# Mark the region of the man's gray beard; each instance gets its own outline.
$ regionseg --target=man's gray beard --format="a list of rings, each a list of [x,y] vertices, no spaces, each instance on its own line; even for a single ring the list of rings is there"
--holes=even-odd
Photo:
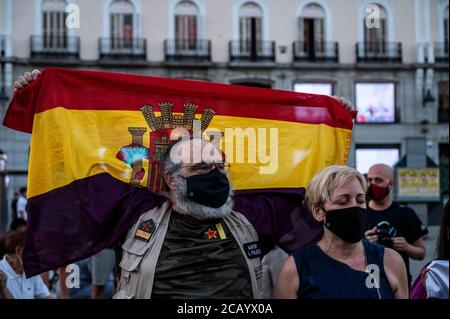
[[[233,193],[231,189],[225,204],[218,208],[209,207],[195,202],[187,198],[187,183],[186,179],[182,177],[178,172],[174,176],[174,182],[173,180],[174,188],[170,193],[164,194],[172,201],[172,205],[177,207],[177,212],[190,216],[199,220],[215,219],[222,218],[230,214],[232,210],[233,205],[233,201],[232,197]]]

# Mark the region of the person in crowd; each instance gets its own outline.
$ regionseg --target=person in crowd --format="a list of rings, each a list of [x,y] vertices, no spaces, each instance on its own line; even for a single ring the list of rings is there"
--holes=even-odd
[[[114,267],[114,259],[111,258],[109,251],[103,251],[98,254],[103,254],[102,259],[94,260],[95,255],[74,263],[66,267],[61,267],[58,269],[59,279],[59,284],[57,294],[60,299],[108,299],[112,298],[114,292],[113,273],[113,268],[110,266],[112,261]],[[76,274],[77,278],[72,277]]]
[[[26,187],[22,187],[19,192],[19,196],[17,200],[17,205],[16,210],[17,214],[17,218],[27,221],[28,217],[27,210],[27,194],[26,196],[27,189]]]
[[[17,203],[19,196],[19,192],[14,192],[13,198],[11,202],[11,217],[12,221],[13,221],[18,218],[17,211]]]
[[[392,249],[373,243],[363,239],[366,214],[366,183],[363,176],[356,170],[345,166],[333,165],[322,170],[313,177],[306,191],[306,201],[314,218],[323,224],[324,231],[323,236],[317,243],[293,253],[283,264],[277,281],[274,293],[274,298],[305,299],[375,299],[408,298],[408,290],[406,270],[404,263],[400,255]]]
[[[26,231],[27,223],[22,219],[14,219],[11,224],[10,226],[10,230],[17,230]],[[5,239],[7,232],[6,232],[0,235],[0,260],[6,254],[5,249]]]
[[[59,284],[57,294],[58,298],[65,299],[90,299],[92,290],[92,257],[89,257],[82,260],[76,262],[65,267],[61,267],[58,269],[59,277]]]
[[[91,299],[103,299],[111,297],[111,292],[113,289],[115,276],[116,271],[115,270],[116,261],[114,249],[107,248],[92,257],[92,284]]]
[[[439,235],[437,242],[437,258],[425,266],[413,284],[411,290],[411,299],[449,299],[449,238],[450,234],[449,223],[449,215],[448,200],[444,206]]]
[[[425,256],[425,245],[423,237],[428,234],[428,230],[418,217],[414,210],[406,206],[402,206],[393,201],[391,192],[394,185],[394,174],[392,168],[384,164],[375,164],[369,170],[367,179],[368,181],[368,190],[367,229],[365,236],[369,241],[378,243],[395,250],[401,255],[405,263],[408,275],[408,285],[411,281],[411,277],[409,263],[409,258],[416,260],[423,260]]]
[[[257,232],[244,216],[232,210],[233,203],[230,182],[227,174],[228,166],[219,150],[211,143],[199,138],[193,139],[187,138],[175,143],[168,149],[163,158],[162,173],[165,184],[167,201],[161,206],[143,214],[130,231],[124,244],[119,288],[116,298],[260,298],[261,276],[260,250]],[[194,154],[211,154],[211,156],[201,156],[201,162],[195,163],[192,159]],[[174,160],[171,154],[182,154]]]
[[[25,231],[15,230],[7,233],[5,240],[5,244],[6,254],[0,262],[0,270],[6,274],[7,279],[6,286],[14,299],[33,299],[50,298],[51,295],[47,287],[39,275],[27,279],[23,269],[22,256],[22,252],[26,235]]]
[[[10,226],[10,230],[17,230],[26,231],[27,226],[27,222],[23,219],[18,218],[18,219],[12,221],[11,225]]]
[[[263,293],[262,298],[265,299],[273,299],[273,292],[282,264],[289,254],[279,247],[276,246],[268,252],[262,259],[262,289]]]

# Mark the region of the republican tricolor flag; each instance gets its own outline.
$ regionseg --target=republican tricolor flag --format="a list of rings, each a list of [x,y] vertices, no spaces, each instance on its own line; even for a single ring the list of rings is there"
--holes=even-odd
[[[294,250],[316,239],[321,233],[320,227],[309,219],[303,201],[305,188],[316,172],[329,165],[346,163],[351,141],[352,118],[335,99],[325,96],[203,82],[65,69],[49,68],[44,70],[39,78],[26,88],[16,93],[5,116],[4,126],[32,134],[29,163],[28,188],[29,227],[23,256],[26,275],[31,276],[88,257],[111,245],[121,238],[142,213],[160,204],[164,199],[158,195],[161,189],[160,157],[168,145],[171,132],[178,130],[192,133],[196,126],[206,139],[213,136],[231,164],[230,176],[235,195],[235,209],[243,213],[256,228],[262,239],[275,243],[288,250]]]

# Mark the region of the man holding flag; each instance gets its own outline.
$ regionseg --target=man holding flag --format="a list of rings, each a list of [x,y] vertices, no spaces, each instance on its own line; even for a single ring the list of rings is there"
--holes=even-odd
[[[244,216],[233,210],[232,192],[227,174],[227,164],[213,144],[200,139],[184,139],[173,145],[167,152],[163,160],[162,174],[168,190],[167,194],[168,202],[142,215],[129,232],[123,247],[123,257],[121,263],[121,282],[116,298],[260,298],[261,258],[261,249],[256,231]],[[211,156],[201,156],[200,161],[193,161],[194,154],[204,154],[207,148],[212,152]],[[190,151],[182,152],[183,148]]]
[[[306,184],[321,167],[338,162],[345,163],[350,143],[353,106],[348,101],[298,93],[234,87],[225,85],[58,69],[48,69],[41,75],[36,70],[19,78],[14,87],[19,90],[12,101],[4,122],[6,126],[26,132],[33,132],[30,160],[30,229],[24,253],[25,271],[31,275],[92,255],[122,237],[128,231],[123,250],[120,286],[115,298],[259,298],[261,294],[261,270],[260,261],[263,251],[259,240],[266,238],[288,250],[293,250],[321,236],[320,226],[307,222],[301,202]],[[279,168],[272,176],[260,176],[261,162],[249,162],[250,150],[245,154],[246,163],[237,162],[235,170],[227,174],[228,164],[217,143],[220,135],[206,131],[210,123],[222,133],[232,126],[257,127],[258,146],[274,145],[262,139],[264,126],[278,128]],[[173,144],[180,132],[191,135],[196,127],[211,138],[209,142],[199,138],[185,138]],[[127,134],[120,134],[121,125],[125,125],[132,137],[132,144],[126,143]],[[204,110],[200,120],[195,118],[199,104]],[[160,105],[160,116],[155,116],[154,104]],[[142,124],[144,118],[150,129],[150,134]],[[184,114],[178,107],[184,101]],[[51,239],[60,239],[61,243],[51,243]],[[215,103],[216,109],[205,107]],[[42,146],[48,146],[47,150],[37,150]],[[194,160],[197,154],[202,154],[199,160]],[[186,102],[186,96],[195,103]]]

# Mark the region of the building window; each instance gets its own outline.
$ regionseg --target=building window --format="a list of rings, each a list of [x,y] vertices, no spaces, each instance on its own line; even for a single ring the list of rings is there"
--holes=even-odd
[[[264,41],[266,32],[264,27],[263,18],[264,13],[262,7],[258,4],[254,2],[246,2],[239,7],[237,14],[237,40],[230,41],[229,45],[230,57],[230,61],[232,61],[271,62],[275,62],[275,41]]]
[[[262,31],[262,10],[258,4],[249,2],[244,4],[240,7],[239,14],[239,50],[241,55],[255,56],[263,56],[264,51],[264,47]]]
[[[110,17],[107,17],[109,23],[107,33],[109,33],[109,37],[100,38],[99,45],[99,59],[130,59],[142,61],[146,59],[146,39],[139,38],[139,31],[137,27],[138,23],[138,10],[130,0],[114,0],[109,5],[107,13]]]
[[[198,36],[198,20],[199,12],[197,6],[193,2],[189,1],[182,1],[176,6],[175,11],[175,38],[177,42],[182,43],[188,47],[188,48],[195,49]]]
[[[444,44],[443,52],[444,50],[443,54],[445,61],[448,62],[449,48],[449,8],[447,5],[447,7],[444,14],[444,41],[443,46]]]
[[[296,92],[312,94],[317,94],[330,96],[333,95],[333,84],[331,83],[309,83],[304,82],[300,83],[295,83],[294,86],[294,91]]]
[[[246,3],[241,6],[239,13],[239,39],[244,42],[253,43],[262,41],[262,11],[259,5],[255,3]]]
[[[324,53],[324,41],[325,37],[324,35],[325,11],[320,5],[316,4],[309,4],[303,8],[301,15],[298,20],[299,40],[304,46],[304,50],[313,56],[317,53]]]
[[[133,5],[130,1],[126,0],[115,0],[110,7],[110,28],[111,48],[131,48],[133,40],[134,32],[134,9]]]
[[[367,174],[371,166],[378,164],[384,164],[388,165],[392,167],[399,161],[400,157],[400,149],[398,145],[393,146],[373,145],[357,145],[355,149],[356,164],[356,168],[359,172],[363,174]]]
[[[388,12],[383,6],[376,4],[371,4],[372,7],[367,6],[365,8],[361,24],[363,32],[363,42],[357,43],[356,47],[358,63],[362,62],[391,63],[402,63],[402,42],[388,42],[388,39],[393,37],[388,28],[393,22],[388,20]],[[369,18],[366,13],[366,9],[371,12],[372,16]]]
[[[210,61],[211,55],[211,41],[205,39],[201,39],[202,33],[202,20],[199,7],[192,1],[185,0],[178,2],[174,9],[173,18],[174,33],[172,39],[166,39],[164,43],[164,49],[167,62],[171,60],[186,61],[195,61],[202,62]]]
[[[298,20],[298,38],[296,42],[294,42],[294,61],[303,62],[338,62],[338,42],[325,42],[325,11],[322,6],[312,3],[304,7]]]
[[[438,82],[438,122],[441,123],[448,123],[449,121],[449,87],[447,86],[450,84],[446,81],[444,82]]]
[[[7,86],[6,76],[7,72],[6,65],[7,64],[2,61],[1,60],[0,67],[0,101],[4,100],[8,100],[7,90],[6,86]],[[7,37],[1,34],[0,35],[0,59],[1,59],[6,56]]]
[[[0,34],[0,57],[2,57],[6,56],[6,51],[7,37],[4,35]]]
[[[357,123],[391,123],[395,122],[396,111],[395,98],[395,83],[356,83],[355,90],[356,96],[355,101],[358,108]]]
[[[67,37],[66,16],[67,15],[65,11],[66,5],[65,1],[61,0],[46,0],[43,5],[42,11],[43,15],[42,24],[43,48],[47,50],[56,49],[54,50],[67,48]]]
[[[446,52],[448,56],[449,40],[449,8],[447,5],[444,16],[444,42],[446,46]]]
[[[386,53],[387,33],[387,17],[386,10],[382,6],[378,5],[380,15],[379,18],[379,27],[374,27],[368,28],[366,25],[366,19],[365,17],[363,23],[364,25],[364,38],[365,48],[366,52],[371,52],[379,54],[382,53]]]
[[[443,14],[443,21],[441,21],[443,28],[442,38],[441,38],[440,42],[434,43],[434,53],[435,61],[439,63],[448,63],[449,47],[449,7],[447,6]]]

